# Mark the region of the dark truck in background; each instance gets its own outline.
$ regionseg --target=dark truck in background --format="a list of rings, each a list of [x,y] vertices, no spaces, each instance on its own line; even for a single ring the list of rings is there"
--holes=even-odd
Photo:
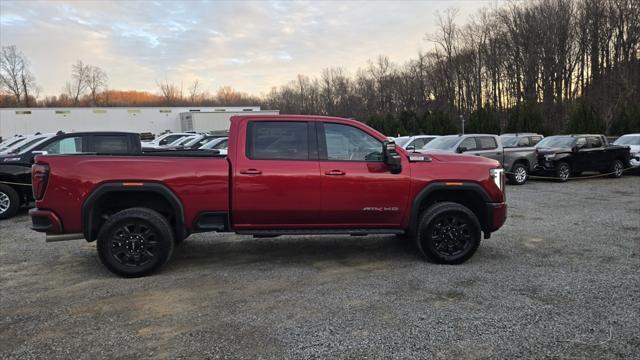
[[[441,152],[458,153],[472,155],[481,156],[496,160],[500,162],[508,174],[507,178],[511,184],[520,185],[526,183],[529,173],[535,168],[537,160],[535,147],[503,147],[498,136],[489,134],[465,134],[463,135],[451,135],[438,137],[425,145],[419,152]]]
[[[604,135],[596,134],[581,134],[579,135],[562,135],[546,137],[536,145],[538,156],[535,172],[542,175],[550,174],[556,177],[559,181],[564,182],[572,176],[576,176],[586,171],[596,171],[602,173],[609,173],[611,177],[617,178],[623,175],[623,170],[630,167],[630,148],[626,146],[610,145]]]
[[[49,154],[139,154],[141,150],[140,135],[135,133],[121,132],[88,132],[66,133],[60,133],[43,136],[42,140],[16,153],[0,155],[0,219],[6,219],[14,216],[20,207],[28,204],[33,200],[31,184],[31,169],[36,155]]]
[[[150,152],[137,155],[42,155],[37,157],[32,172],[36,208],[30,211],[34,230],[46,233],[47,241],[82,239],[96,241],[99,258],[110,271],[122,276],[142,276],[154,272],[169,260],[176,244],[196,232],[233,232],[261,237],[303,234],[345,234],[350,235],[389,234],[404,235],[415,242],[419,251],[432,262],[457,265],[469,259],[479,247],[483,232],[486,239],[505,223],[507,207],[504,192],[504,172],[497,160],[456,154],[425,154],[409,153],[388,140],[384,135],[355,120],[320,116],[248,115],[232,117],[227,157],[214,150]]]

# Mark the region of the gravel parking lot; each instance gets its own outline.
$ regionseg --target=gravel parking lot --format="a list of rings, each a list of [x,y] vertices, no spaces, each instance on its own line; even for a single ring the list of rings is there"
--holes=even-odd
[[[506,226],[482,244],[477,254],[463,266],[444,266],[425,263],[411,246],[392,236],[352,237],[285,237],[261,240],[245,236],[210,234],[194,235],[176,249],[173,260],[158,275],[139,279],[116,278],[99,263],[94,243],[75,241],[45,244],[43,235],[30,231],[27,214],[0,223],[0,358],[329,358],[431,358],[454,359],[501,358],[637,358],[640,351],[640,176],[634,175],[616,179],[594,179],[561,183],[538,181],[507,189],[510,212]]]

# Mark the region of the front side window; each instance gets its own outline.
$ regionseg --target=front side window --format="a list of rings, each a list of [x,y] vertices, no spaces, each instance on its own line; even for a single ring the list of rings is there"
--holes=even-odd
[[[357,128],[352,126],[333,123],[324,123],[324,129],[326,144],[327,160],[340,161],[382,161],[382,142],[363,131]]]
[[[589,137],[588,139],[588,143],[590,148],[597,148],[602,147],[602,142],[600,138],[595,136],[593,137]]]
[[[463,151],[470,151],[477,150],[477,147],[475,138],[471,137],[464,139],[461,143],[459,147],[461,149],[463,149]]]
[[[581,137],[576,139],[576,145],[579,149],[580,148],[586,147],[587,142],[586,139],[587,138]]]
[[[248,124],[247,143],[246,154],[248,158],[259,160],[309,160],[308,126],[306,122],[276,121],[272,122],[268,121],[253,121]]]
[[[58,140],[57,140],[46,146],[42,150],[50,154],[66,154],[81,153],[83,152],[82,145],[82,137],[68,137]]]
[[[518,143],[518,147],[526,147],[530,146],[530,144],[529,137],[524,137],[520,139]]]

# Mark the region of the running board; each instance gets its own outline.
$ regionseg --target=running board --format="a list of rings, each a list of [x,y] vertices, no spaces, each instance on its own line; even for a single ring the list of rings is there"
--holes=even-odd
[[[47,234],[46,237],[46,242],[53,242],[64,241],[73,240],[84,239],[84,235],[81,233],[78,233],[74,234],[53,234],[51,235]]]
[[[248,230],[236,231],[237,234],[246,235],[251,235],[259,237],[273,237],[283,235],[341,235],[362,236],[369,235],[392,234],[404,234],[406,231],[399,229],[282,229],[278,230]]]

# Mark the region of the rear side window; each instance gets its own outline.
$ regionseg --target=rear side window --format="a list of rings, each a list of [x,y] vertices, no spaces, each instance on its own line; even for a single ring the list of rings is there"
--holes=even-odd
[[[590,148],[597,148],[602,147],[602,141],[600,137],[592,136],[593,137],[588,137],[587,140]]]
[[[110,135],[95,135],[93,138],[94,152],[101,153],[128,153],[128,139],[126,136]]]
[[[267,121],[254,121],[248,123],[246,154],[248,158],[259,160],[309,160],[309,155],[308,126],[306,122],[300,122],[278,121],[271,122]]]
[[[46,151],[50,154],[66,154],[83,153],[82,137],[68,137],[61,139],[57,140],[46,146],[41,151]]]
[[[496,149],[498,146],[496,141],[494,137],[488,137],[484,136],[486,137],[478,137],[477,139],[478,145],[480,150],[489,150]]]

